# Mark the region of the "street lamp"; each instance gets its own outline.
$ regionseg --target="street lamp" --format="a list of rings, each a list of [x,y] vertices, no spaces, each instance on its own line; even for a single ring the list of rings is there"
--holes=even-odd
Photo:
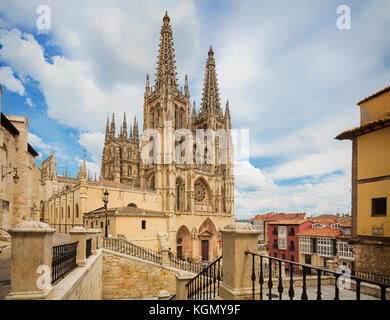
[[[107,213],[108,215],[107,208],[108,198],[109,194],[107,190],[106,190],[103,195],[102,201],[104,202],[105,212],[106,216],[105,231],[105,237],[108,238],[108,226]]]
[[[14,173],[13,180],[14,184],[17,184],[19,181],[19,177],[17,173],[17,168],[12,168],[11,166],[7,167],[3,167],[2,165],[2,179],[3,181],[6,176],[6,175],[10,174],[14,171],[15,171],[15,175]],[[11,171],[7,172],[6,173],[7,169],[12,169]]]

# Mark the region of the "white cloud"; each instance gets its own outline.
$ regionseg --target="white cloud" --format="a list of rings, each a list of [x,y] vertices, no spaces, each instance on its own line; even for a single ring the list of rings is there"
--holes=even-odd
[[[78,142],[80,145],[84,147],[93,160],[96,165],[100,165],[105,136],[102,133],[98,132],[89,133],[91,132],[86,132],[80,134]]]
[[[0,84],[4,85],[7,89],[13,92],[15,92],[22,96],[23,96],[25,92],[25,88],[20,80],[15,78],[14,75],[13,70],[9,67],[1,67],[0,70]]]
[[[319,183],[306,183],[290,186],[280,186],[276,185],[271,177],[249,164],[250,167],[247,174],[243,176],[236,176],[235,197],[235,215],[240,218],[247,217],[251,217],[257,214],[271,211],[280,212],[306,212],[307,214],[334,213],[338,210],[346,213],[350,211],[350,177],[349,173],[342,175],[333,175],[324,179]]]

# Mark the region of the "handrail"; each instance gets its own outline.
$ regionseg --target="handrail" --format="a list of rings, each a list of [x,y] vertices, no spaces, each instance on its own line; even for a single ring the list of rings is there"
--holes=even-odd
[[[161,254],[153,250],[142,247],[135,244],[131,242],[126,239],[118,238],[103,238],[103,247],[107,249],[115,251],[126,254],[146,260],[161,264]]]
[[[190,281],[186,284],[187,296],[187,300],[209,300],[219,295],[219,291],[220,283],[222,279],[222,268],[223,270],[222,261],[222,256],[211,263],[208,267],[204,269]]]
[[[263,260],[267,259],[270,265],[274,262],[272,261],[278,262],[279,272],[279,283],[278,288],[279,296],[279,300],[282,300],[283,286],[282,271],[281,273],[282,263],[288,264],[292,269],[295,265],[303,269],[302,297],[301,295],[302,300],[307,300],[306,281],[307,270],[315,270],[317,273],[317,284],[318,288],[317,295],[317,300],[321,300],[321,274],[329,274],[335,276],[335,300],[339,300],[339,288],[338,281],[340,277],[344,275],[343,272],[330,270],[308,265],[273,257],[262,255],[251,251],[247,251],[244,253],[252,255],[252,299],[255,300],[255,283],[256,279],[255,264],[255,257],[260,257],[259,272],[259,277],[258,281],[260,286],[259,295],[261,300],[263,300],[263,286],[264,282],[263,265]],[[390,286],[389,285],[372,280],[362,278],[348,274],[348,278],[356,282],[356,299],[360,301],[360,291],[361,283],[367,283],[378,286],[381,292],[381,300],[386,300],[386,291]],[[269,268],[268,288],[269,292],[269,301],[273,298],[271,293],[273,284],[272,279],[272,268]],[[290,282],[289,295],[291,301],[295,294],[293,284],[293,280],[294,272],[290,272]]]

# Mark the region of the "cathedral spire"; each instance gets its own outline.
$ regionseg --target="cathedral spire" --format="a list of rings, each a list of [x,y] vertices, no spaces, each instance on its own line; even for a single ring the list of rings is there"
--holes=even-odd
[[[172,86],[177,88],[177,82],[176,75],[177,75],[174,56],[175,57],[173,45],[172,35],[172,31],[170,23],[170,19],[167,12],[166,13],[163,19],[163,24],[161,30],[161,38],[157,67],[157,72],[155,82],[155,88],[161,88],[164,84],[164,83],[168,86]]]
[[[109,117],[107,117],[106,132],[105,137],[105,141],[106,143],[109,138],[110,134],[109,120]]]
[[[133,134],[133,136],[134,140],[138,140],[139,138],[138,123],[136,119],[136,116],[134,116]]]
[[[115,138],[115,117],[113,112],[111,124],[110,136],[114,138]]]
[[[84,149],[83,164],[82,162],[81,173],[81,178],[85,179],[87,178],[87,174],[86,161],[85,149]]]
[[[124,112],[123,126],[122,131],[123,129],[123,138],[127,139],[127,125],[126,116],[126,112]]]
[[[204,80],[202,100],[201,107],[202,105],[202,112],[218,113],[221,112],[219,92],[216,71],[215,66],[214,53],[211,45],[208,54],[208,59],[206,64],[206,68]]]
[[[230,111],[229,104],[229,100],[227,100],[225,111],[224,119],[225,118],[226,129],[230,129],[231,125]]]
[[[184,92],[187,97],[189,95],[188,84],[188,77],[186,73],[185,77],[185,81]]]
[[[147,74],[146,77],[146,85],[145,90],[146,96],[148,96],[150,92],[150,87],[149,78],[149,74]]]

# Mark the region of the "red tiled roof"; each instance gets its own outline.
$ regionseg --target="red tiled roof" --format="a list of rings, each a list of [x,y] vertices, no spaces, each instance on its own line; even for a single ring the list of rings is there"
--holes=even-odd
[[[297,220],[304,219],[306,215],[306,213],[275,213],[271,212],[273,213],[269,213],[261,215],[257,215],[253,218],[247,220],[249,221],[256,220],[264,220],[268,221],[281,220],[283,219],[288,220],[293,220],[291,219]]]
[[[292,219],[288,220],[278,220],[267,223],[270,225],[298,225],[302,224],[306,222],[309,222],[309,220],[299,220]]]
[[[310,228],[300,232],[296,235],[301,236],[311,236],[324,237],[328,237],[335,238],[341,235],[342,233],[340,228],[332,228],[329,226],[322,228]]]

